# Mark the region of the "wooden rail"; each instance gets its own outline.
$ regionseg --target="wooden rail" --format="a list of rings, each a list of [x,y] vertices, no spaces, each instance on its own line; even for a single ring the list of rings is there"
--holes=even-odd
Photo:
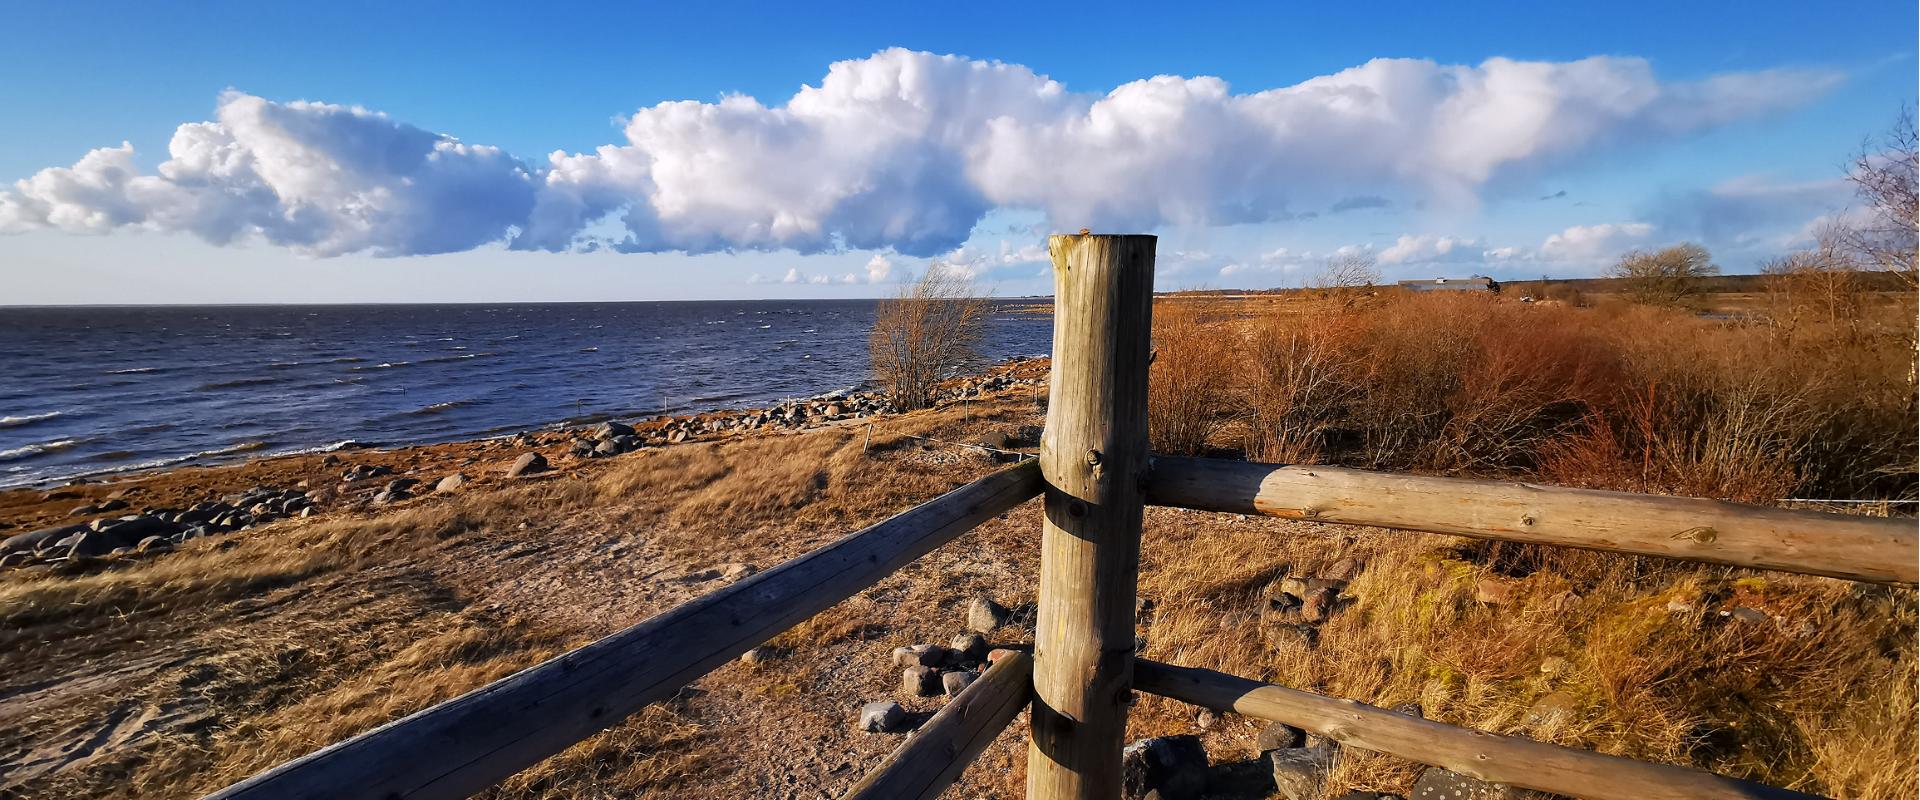
[[[1655,764],[1453,726],[1342,699],[1337,699],[1202,669],[1172,666],[1141,659],[1135,664],[1135,688],[1207,708],[1225,710],[1303,728],[1347,745],[1442,767],[1477,779],[1594,800],[1811,800],[1814,796],[1683,767]]]
[[[1003,657],[937,713],[861,781],[844,795],[842,800],[886,800],[903,799],[932,800],[958,778],[972,760],[1027,706],[1031,697],[1032,658],[1022,652]]]
[[[1146,486],[1149,504],[1527,542],[1828,576],[1876,583],[1914,585],[1920,574],[1920,540],[1915,521],[1768,508],[1703,499],[1645,495],[1504,482],[1377,473],[1323,466],[1288,466],[1205,459],[1157,457]]]
[[[211,796],[223,800],[295,800],[327,798],[464,798],[623,720],[649,703],[664,699],[709,671],[800,622],[840,602],[929,551],[1040,493],[1040,468],[1031,462],[999,471],[840,540],[607,637],[458,697],[254,776]]]

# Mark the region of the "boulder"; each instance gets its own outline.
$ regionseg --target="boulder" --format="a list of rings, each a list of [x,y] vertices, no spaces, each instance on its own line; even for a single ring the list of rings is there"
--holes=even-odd
[[[949,654],[944,648],[930,644],[918,644],[913,646],[897,648],[891,653],[894,665],[902,667],[937,667],[949,660]]]
[[[1144,739],[1128,745],[1123,752],[1122,779],[1122,797],[1131,800],[1196,800],[1206,789],[1208,761],[1204,747],[1197,736],[1181,735]]]
[[[1358,560],[1351,558],[1343,558],[1321,571],[1321,578],[1346,582],[1355,579],[1365,566]]]
[[[1487,605],[1503,605],[1511,602],[1513,591],[1512,583],[1501,579],[1489,577],[1482,579],[1476,583],[1474,597],[1477,602]]]
[[[1312,623],[1322,622],[1328,618],[1335,608],[1337,601],[1337,596],[1334,590],[1327,588],[1317,588],[1309,591],[1303,600],[1301,610],[1302,618],[1306,621]]]
[[[377,494],[372,498],[372,502],[376,505],[386,505],[402,501],[410,498],[410,495],[404,491],[385,490]]]
[[[67,536],[86,530],[85,525],[68,525],[41,529],[15,535],[0,541],[0,553],[28,552],[40,549]]]
[[[466,473],[456,472],[442,478],[435,486],[435,492],[446,493],[458,491],[463,488],[470,480]]]
[[[1330,747],[1310,747],[1272,750],[1265,752],[1278,796],[1290,800],[1316,800],[1320,797],[1335,757],[1335,750]]]
[[[141,540],[136,547],[137,552],[146,553],[171,551],[172,543],[169,539],[159,536],[150,536]]]
[[[1305,734],[1301,729],[1278,722],[1272,722],[1263,728],[1256,737],[1256,745],[1258,750],[1264,753],[1265,751],[1298,748],[1304,742]]]
[[[593,428],[592,435],[594,439],[603,441],[622,436],[630,436],[635,433],[635,429],[628,425],[612,421],[606,421]]]
[[[951,660],[956,663],[976,662],[985,657],[989,649],[987,640],[982,636],[976,633],[964,633],[956,636],[949,645],[952,652]]]
[[[133,543],[149,536],[158,535],[171,535],[177,527],[163,518],[151,516],[133,516],[108,521],[97,528],[99,532],[109,534],[124,543]]]
[[[900,729],[906,720],[905,710],[897,703],[890,701],[876,701],[863,706],[858,718],[857,727],[863,731],[873,733],[893,732]]]
[[[393,492],[409,492],[420,483],[419,479],[408,477],[401,477],[388,482],[385,487],[386,491]]]
[[[925,666],[911,666],[904,669],[901,674],[901,692],[908,695],[925,697],[937,695],[940,690],[940,674],[937,668]]]
[[[117,538],[98,532],[89,531],[81,533],[71,546],[67,554],[69,558],[80,558],[104,556],[119,547]]]
[[[1579,713],[1580,705],[1571,695],[1562,691],[1554,691],[1540,697],[1529,707],[1524,716],[1525,724],[1536,727],[1556,726],[1573,720]]]
[[[534,452],[529,452],[521,455],[506,471],[506,477],[513,478],[544,472],[549,469],[547,461],[541,454]]]
[[[941,677],[941,686],[945,696],[951,698],[958,695],[974,682],[978,678],[978,674],[970,671],[953,671],[944,673]]]
[[[1008,610],[988,597],[983,595],[975,598],[970,605],[968,613],[968,630],[983,634],[990,633],[1007,622]]]

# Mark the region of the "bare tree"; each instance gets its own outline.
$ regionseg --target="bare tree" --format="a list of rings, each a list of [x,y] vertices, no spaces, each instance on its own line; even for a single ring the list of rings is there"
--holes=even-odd
[[[1849,166],[1848,178],[1856,186],[1856,196],[1865,203],[1864,216],[1856,215],[1846,225],[1835,228],[1840,242],[1867,267],[1900,274],[1911,288],[1916,285],[1916,231],[1920,226],[1920,190],[1916,186],[1917,172],[1920,168],[1920,135],[1912,107],[1903,107],[1887,130],[1876,139],[1864,143]]]
[[[972,362],[988,316],[988,305],[966,273],[935,263],[914,283],[904,284],[893,297],[881,300],[876,309],[874,326],[870,335],[870,355],[874,374],[895,407],[903,410],[931,407],[937,382]]]
[[[1311,278],[1309,285],[1313,288],[1330,291],[1334,290],[1367,288],[1376,284],[1382,278],[1373,255],[1363,251],[1349,251],[1329,257],[1324,263],[1320,271]]]
[[[1653,252],[1630,251],[1608,270],[1609,276],[1623,279],[1629,293],[1638,301],[1650,304],[1678,305],[1698,291],[1698,279],[1719,274],[1720,270],[1705,247],[1692,243],[1684,243]]]

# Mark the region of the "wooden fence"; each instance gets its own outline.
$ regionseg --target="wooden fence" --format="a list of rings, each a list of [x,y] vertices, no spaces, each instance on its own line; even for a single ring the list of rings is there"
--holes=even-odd
[[[791,561],[472,692],[260,773],[209,797],[225,800],[460,798],[480,791],[678,691],[711,670],[854,594],[975,526],[1039,495],[1046,499],[1034,655],[1002,658],[847,794],[856,798],[935,797],[1030,703],[1028,797],[1037,800],[1118,798],[1128,701],[1134,690],[1301,727],[1339,742],[1502,783],[1598,800],[1658,798],[1793,798],[1809,796],[1683,767],[1652,764],[1452,726],[1357,703],[1203,670],[1135,659],[1135,597],[1143,508],[1149,504],[1548,544],[1904,585],[1916,584],[1920,546],[1913,522],[1773,509],[1712,501],[1483,481],[1369,473],[1343,469],[1152,457],[1148,451],[1146,398],[1155,238],[1083,234],[1050,237],[1057,291],[1051,393],[1040,459],[1002,470]]]

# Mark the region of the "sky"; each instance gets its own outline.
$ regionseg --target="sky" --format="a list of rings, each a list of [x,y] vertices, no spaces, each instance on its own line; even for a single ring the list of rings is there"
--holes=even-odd
[[[962,271],[999,296],[1049,293],[1045,235],[1082,229],[1160,235],[1156,278],[1161,289],[1299,286],[1336,253],[1370,252],[1388,279],[1477,274],[1506,278],[1597,275],[1627,250],[1703,242],[1731,274],[1793,249],[1853,203],[1844,163],[1917,94],[1913,2],[1812,3],[1330,3],[1050,5],[1044,2],[748,4],[100,3],[76,0],[0,4],[0,219],[0,304],[586,301],[880,296],[934,264]]]

